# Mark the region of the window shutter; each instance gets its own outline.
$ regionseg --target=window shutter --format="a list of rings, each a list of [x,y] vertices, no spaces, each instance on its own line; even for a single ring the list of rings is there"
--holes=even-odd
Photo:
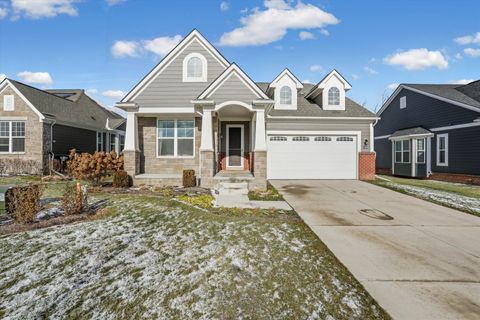
[[[12,95],[5,95],[4,98],[4,102],[3,100],[4,106],[4,111],[14,111],[14,96]]]

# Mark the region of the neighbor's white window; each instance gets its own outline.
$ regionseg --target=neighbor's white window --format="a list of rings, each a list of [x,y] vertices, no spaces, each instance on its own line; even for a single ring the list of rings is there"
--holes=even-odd
[[[123,135],[119,135],[119,153],[123,152],[125,145],[125,136]]]
[[[395,141],[394,148],[395,146],[395,163],[410,163],[410,140],[397,140],[399,141]]]
[[[0,152],[7,153],[12,153],[25,152],[25,121],[0,121]]]
[[[207,81],[207,62],[206,58],[202,55],[198,53],[191,53],[185,57],[183,64],[183,82],[203,82]]]
[[[417,163],[423,164],[424,162],[425,164],[425,138],[421,138],[423,139],[417,139]]]
[[[195,131],[194,120],[158,120],[157,125],[157,157],[190,157],[194,156],[194,147]]]
[[[402,96],[400,99],[400,109],[405,109],[407,106],[406,96]]]
[[[331,105],[340,105],[340,90],[336,87],[331,87],[328,92],[328,104]]]
[[[437,161],[436,161],[438,166],[448,166],[448,134],[438,134],[437,137],[436,150],[437,148]]]
[[[4,95],[3,106],[4,111],[14,111],[14,96],[12,95]]]
[[[110,147],[109,151],[115,151],[116,153],[116,134],[110,134]]]
[[[288,86],[282,86],[280,90],[280,104],[284,105],[288,105],[292,104],[292,91],[290,87]]]
[[[103,151],[103,147],[104,143],[103,138],[103,133],[101,132],[97,132],[97,151]]]

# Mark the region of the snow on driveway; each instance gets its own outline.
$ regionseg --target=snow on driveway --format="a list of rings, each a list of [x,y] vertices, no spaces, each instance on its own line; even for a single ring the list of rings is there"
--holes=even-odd
[[[121,214],[105,219],[0,237],[0,316],[15,319],[56,318],[79,318],[106,319],[129,318],[185,318],[189,319],[236,318],[380,318],[385,316],[372,299],[306,226],[297,219],[261,219],[256,217],[226,216],[199,212],[166,203],[161,199],[126,196],[112,196],[111,206]]]

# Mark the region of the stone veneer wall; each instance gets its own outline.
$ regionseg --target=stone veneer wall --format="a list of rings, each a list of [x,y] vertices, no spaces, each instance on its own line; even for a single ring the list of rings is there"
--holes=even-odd
[[[266,175],[267,171],[267,151],[255,151],[253,157],[253,174],[255,179],[251,183],[250,181],[249,189],[254,190],[256,189],[261,190],[266,190],[267,186],[267,179]]]
[[[141,150],[140,157],[139,171],[136,173],[162,174],[167,175],[179,175],[181,176],[184,169],[194,169],[197,176],[199,173],[199,163],[201,132],[201,118],[195,118],[195,153],[194,157],[184,158],[157,158],[156,150],[157,144],[156,124],[157,118],[155,117],[138,117],[139,149]]]
[[[25,152],[20,154],[12,154],[4,153],[0,154],[0,159],[5,160],[10,160],[16,163],[17,161],[16,170],[20,165],[30,172],[25,172],[25,173],[36,174],[40,174],[44,173],[45,164],[44,151],[44,140],[43,136],[44,132],[44,123],[40,122],[39,116],[10,88],[6,88],[0,95],[0,119],[8,117],[21,117],[26,118],[25,129]],[[14,95],[14,111],[4,111],[3,100],[4,95]],[[9,172],[13,174],[17,172]]]
[[[366,181],[374,180],[375,178],[375,171],[376,153],[374,152],[360,152],[359,155],[359,180]]]
[[[200,176],[200,186],[206,188],[213,188],[214,184],[214,182],[213,178],[215,174],[215,165],[214,152],[212,151],[201,151],[201,168],[199,176]]]

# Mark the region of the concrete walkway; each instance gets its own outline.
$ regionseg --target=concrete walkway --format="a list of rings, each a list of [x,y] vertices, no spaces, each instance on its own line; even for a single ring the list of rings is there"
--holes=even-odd
[[[396,319],[480,319],[480,218],[360,181],[316,181],[312,180],[292,181],[283,181],[277,180],[272,183],[308,225],[363,285],[387,312]]]

